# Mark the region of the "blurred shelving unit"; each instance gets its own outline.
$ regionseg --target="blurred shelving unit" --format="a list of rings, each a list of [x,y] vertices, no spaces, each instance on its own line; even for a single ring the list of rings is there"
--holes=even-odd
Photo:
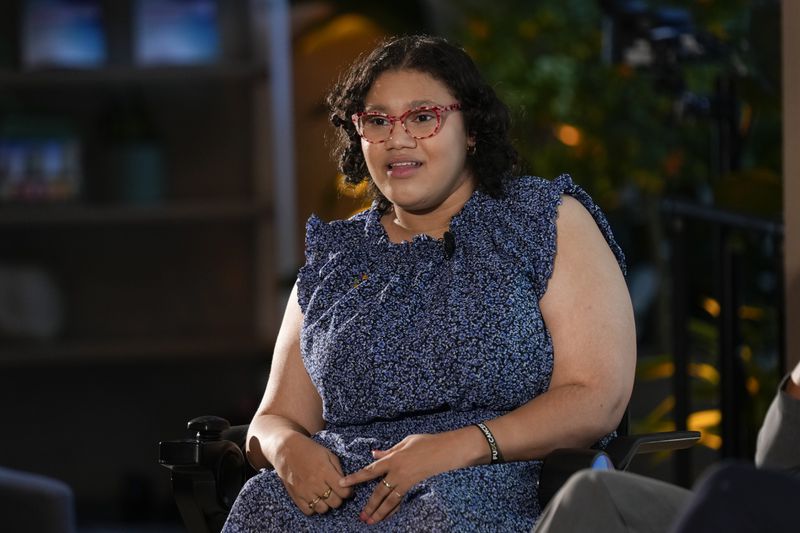
[[[60,295],[62,324],[54,338],[31,340],[0,336],[0,366],[52,361],[103,362],[158,357],[266,357],[276,328],[275,305],[278,275],[274,263],[274,225],[271,114],[275,101],[271,94],[265,23],[254,18],[252,1],[217,2],[221,43],[220,58],[209,65],[138,67],[132,59],[132,1],[102,1],[107,32],[108,62],[103,67],[79,69],[49,68],[25,69],[17,58],[0,65],[0,123],[12,116],[19,123],[30,117],[69,121],[80,140],[83,177],[80,196],[67,202],[8,202],[0,204],[0,264],[35,266],[51,276]],[[114,135],[132,119],[147,127],[163,157],[163,193],[155,201],[125,198],[108,156],[114,149]],[[16,0],[0,4],[0,33],[11,38],[11,55],[20,58],[23,1]]]
[[[0,148],[53,126],[80,142],[80,193],[46,201],[0,196],[0,294],[0,312],[31,315],[38,291],[14,286],[10,272],[32,271],[44,275],[56,297],[60,327],[41,336],[0,329],[0,413],[15,435],[0,442],[2,466],[49,475],[67,482],[75,492],[79,525],[124,523],[119,531],[154,522],[156,531],[178,525],[166,470],[158,465],[154,451],[159,439],[179,438],[188,418],[212,412],[242,424],[253,414],[264,386],[285,287],[278,286],[288,270],[277,260],[287,241],[279,223],[293,203],[276,192],[291,190],[291,93],[285,67],[290,62],[288,13],[286,0],[214,0],[220,48],[215,60],[198,64],[143,66],[135,58],[134,0],[101,0],[107,55],[103,64],[89,68],[26,67],[22,51],[24,0],[0,1]],[[128,159],[119,159],[119,148],[143,143],[160,154],[158,171],[129,175]],[[92,2],[65,0],[64,7],[85,6]]]

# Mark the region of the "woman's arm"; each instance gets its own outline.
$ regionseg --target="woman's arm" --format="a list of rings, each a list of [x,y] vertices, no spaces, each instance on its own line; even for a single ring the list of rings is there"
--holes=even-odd
[[[506,461],[540,459],[556,448],[589,446],[616,427],[624,412],[632,390],[636,360],[635,327],[629,294],[619,265],[593,218],[579,201],[564,195],[557,219],[557,250],[552,276],[539,306],[552,339],[554,354],[554,367],[549,390],[511,412],[487,422]],[[392,488],[380,483],[364,510],[367,521],[379,521],[395,510],[400,501],[398,497],[419,481],[443,471],[490,462],[490,450],[484,435],[477,427],[471,426],[435,435],[411,435],[390,449],[376,452],[376,461],[360,471],[346,477],[342,485],[349,486],[382,476]]]
[[[289,298],[282,324],[276,342],[269,380],[261,403],[250,425],[247,436],[246,451],[249,462],[256,468],[273,466],[283,481],[290,495],[301,510],[307,514],[326,512],[331,507],[338,507],[343,499],[350,496],[350,489],[340,488],[338,482],[343,474],[338,458],[331,452],[311,439],[311,435],[324,428],[321,399],[306,370],[300,354],[300,333],[303,315],[298,303],[296,285]]]
[[[250,426],[247,437],[247,458],[255,469],[272,466],[277,451],[285,439],[296,433],[308,436],[323,428],[321,399],[304,366],[300,354],[300,332],[303,316],[298,303],[297,303],[296,285],[290,296],[276,341],[269,378],[263,398]]]
[[[514,411],[487,423],[497,441],[506,460],[520,460],[540,458],[557,448],[590,445],[617,426],[625,410],[632,390],[636,363],[635,325],[630,297],[619,265],[593,218],[579,202],[570,196],[564,196],[557,220],[557,250],[552,276],[539,306],[553,343],[554,367],[550,385],[547,391]],[[484,459],[488,459],[488,447],[484,441]]]

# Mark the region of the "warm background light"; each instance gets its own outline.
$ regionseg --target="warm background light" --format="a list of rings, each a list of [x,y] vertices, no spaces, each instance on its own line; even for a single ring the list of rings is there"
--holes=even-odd
[[[581,141],[581,132],[575,127],[567,124],[563,124],[557,128],[556,133],[557,138],[564,144],[568,146],[577,146]]]
[[[719,302],[713,298],[707,297],[702,301],[702,307],[713,317],[718,317],[720,313],[721,309]]]

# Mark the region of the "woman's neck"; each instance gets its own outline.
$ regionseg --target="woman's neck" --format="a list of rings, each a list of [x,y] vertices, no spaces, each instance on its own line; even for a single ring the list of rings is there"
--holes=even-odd
[[[461,182],[457,188],[441,203],[432,207],[422,210],[407,209],[392,203],[380,220],[392,242],[400,242],[411,240],[415,235],[425,234],[438,239],[442,238],[449,228],[451,220],[456,214],[460,212],[475,190],[475,179],[469,178]]]
[[[421,234],[426,234],[435,238],[442,238],[443,235],[449,228],[450,217],[446,220],[437,222],[433,220],[419,220],[414,217],[404,216],[398,216],[392,211],[388,217],[390,222],[394,228],[409,238]]]
[[[451,220],[463,207],[466,200],[453,202],[448,205],[442,205],[430,211],[422,212],[407,211],[393,205],[381,219],[391,240],[395,242],[400,242],[412,239],[416,235],[425,234],[438,239],[442,238],[449,229]]]

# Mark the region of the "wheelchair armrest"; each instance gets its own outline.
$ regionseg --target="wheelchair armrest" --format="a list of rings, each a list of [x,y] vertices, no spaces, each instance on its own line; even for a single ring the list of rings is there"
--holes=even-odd
[[[221,439],[232,442],[238,446],[243,453],[245,454],[246,438],[249,427],[248,423],[243,425],[232,426],[221,432]]]
[[[539,477],[538,494],[538,500],[542,510],[559,489],[575,472],[588,468],[606,470],[614,468],[610,458],[604,451],[587,448],[566,448],[554,450],[543,459]]]
[[[615,437],[604,450],[581,448],[568,448],[554,450],[543,459],[539,482],[539,502],[542,509],[562,485],[576,472],[585,468],[627,470],[634,456],[638,454],[689,448],[697,442],[701,435],[695,431],[675,431]]]
[[[244,455],[244,446],[248,425],[231,427],[228,421],[220,417],[206,416],[193,419],[188,424],[188,429],[196,431],[195,438],[159,442],[159,463],[170,470],[175,500],[185,525],[190,533],[206,533],[217,532],[221,529],[233,503],[245,481],[255,473],[246,461]]]
[[[622,436],[616,438],[606,447],[605,451],[610,457],[614,466],[618,470],[627,470],[634,456],[639,454],[684,449],[691,447],[702,437],[699,431],[671,431],[645,434]]]

